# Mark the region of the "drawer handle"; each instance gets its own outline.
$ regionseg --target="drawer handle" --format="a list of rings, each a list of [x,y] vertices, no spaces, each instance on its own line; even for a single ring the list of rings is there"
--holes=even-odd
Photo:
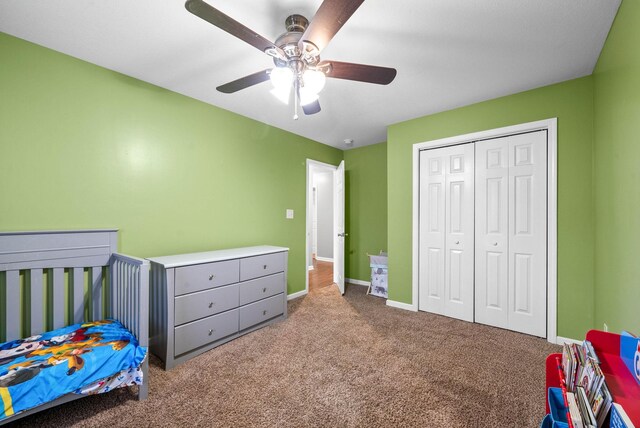
[[[262,290],[264,294],[265,292],[266,294],[267,289],[265,286]]]
[[[213,275],[212,273],[209,277],[209,280],[212,281],[215,277],[214,273]]]
[[[267,264],[263,265],[263,269],[267,269],[267,265],[265,265]]]
[[[214,303],[215,302],[210,302],[208,307],[211,308],[213,307]]]
[[[267,314],[267,310],[263,310],[263,315],[266,315]]]
[[[208,335],[211,336],[215,331],[215,329],[210,329]]]

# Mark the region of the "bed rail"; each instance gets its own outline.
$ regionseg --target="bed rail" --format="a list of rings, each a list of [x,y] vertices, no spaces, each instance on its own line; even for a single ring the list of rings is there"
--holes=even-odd
[[[149,343],[149,275],[150,265],[149,261],[121,254],[113,253],[109,261],[110,283],[110,293],[109,312],[111,317],[117,319],[130,331],[137,337],[141,346],[148,347]],[[147,356],[142,365],[142,369],[145,382],[139,386],[138,399],[143,400],[148,397],[148,376],[149,360]]]
[[[111,282],[110,317],[117,319],[130,331],[137,337],[141,346],[148,347],[149,300],[149,261],[121,254],[115,253],[111,257],[110,264]]]

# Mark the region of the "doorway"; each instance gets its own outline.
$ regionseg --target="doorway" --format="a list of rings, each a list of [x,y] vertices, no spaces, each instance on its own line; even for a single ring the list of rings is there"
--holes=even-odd
[[[306,248],[305,267],[307,271],[305,293],[335,285],[344,293],[344,284],[344,268],[344,168],[343,161],[338,167],[313,160],[307,159],[306,238]]]

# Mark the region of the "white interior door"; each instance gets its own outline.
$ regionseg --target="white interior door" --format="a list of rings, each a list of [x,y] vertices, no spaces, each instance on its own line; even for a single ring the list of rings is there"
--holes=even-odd
[[[476,142],[476,321],[546,338],[546,301],[547,284],[546,280],[547,236],[547,139],[546,130]]]
[[[419,310],[442,314],[444,314],[444,282],[445,260],[445,199],[446,177],[444,165],[448,153],[447,149],[434,149],[420,152],[419,243]]]
[[[546,338],[547,260],[547,130],[509,137],[509,294],[509,329]]]
[[[333,271],[334,281],[337,285],[342,295],[345,291],[344,272],[344,243],[346,234],[344,225],[346,220],[344,220],[345,214],[344,180],[345,172],[344,161],[341,162],[334,173],[334,184],[335,188],[334,195],[334,231],[336,234],[334,241],[334,262]]]
[[[473,321],[474,269],[474,147],[472,143],[463,145],[422,151],[420,155],[420,263],[419,270],[420,294],[419,309],[468,321]]]
[[[476,288],[475,299],[475,322],[503,328],[508,328],[508,266],[509,262],[508,247],[508,205],[509,191],[508,144],[505,137],[476,143],[476,217],[475,284]]]

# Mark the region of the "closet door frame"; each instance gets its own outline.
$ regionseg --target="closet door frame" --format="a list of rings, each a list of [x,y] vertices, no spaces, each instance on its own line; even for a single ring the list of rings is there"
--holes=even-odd
[[[405,303],[387,300],[387,305],[418,312],[419,292],[419,210],[420,182],[419,178],[420,168],[420,151],[429,149],[476,142],[476,141],[542,130],[547,130],[547,227],[547,342],[557,343],[557,118],[549,119],[483,131],[414,144],[413,149],[413,227],[412,236],[413,240],[412,261],[412,303],[409,305]]]

